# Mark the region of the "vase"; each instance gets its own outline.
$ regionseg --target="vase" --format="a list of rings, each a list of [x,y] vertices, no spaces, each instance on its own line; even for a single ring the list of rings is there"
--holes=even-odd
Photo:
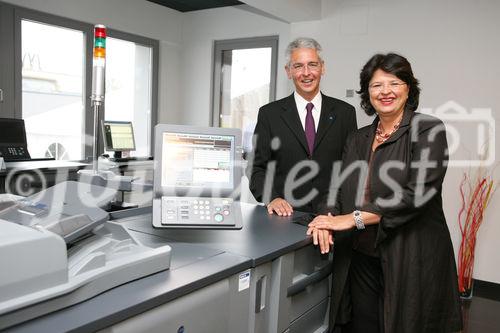
[[[472,281],[470,288],[466,288],[464,291],[459,293],[461,299],[468,300],[472,299],[473,295],[473,283]]]

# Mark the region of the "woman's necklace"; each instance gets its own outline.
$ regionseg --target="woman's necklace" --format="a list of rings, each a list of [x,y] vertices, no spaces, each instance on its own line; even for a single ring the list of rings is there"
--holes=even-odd
[[[389,132],[384,134],[384,130],[381,124],[380,120],[379,120],[376,131],[376,135],[375,137],[378,143],[384,143],[392,134],[398,130],[402,119],[402,117],[401,117],[398,122],[394,125],[393,129]]]

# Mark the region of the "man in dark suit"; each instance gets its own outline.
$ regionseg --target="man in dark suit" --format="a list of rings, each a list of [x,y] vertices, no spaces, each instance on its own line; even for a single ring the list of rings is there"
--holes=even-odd
[[[320,92],[320,80],[325,71],[324,63],[320,56],[321,46],[312,38],[298,38],[289,44],[286,53],[286,72],[289,79],[293,80],[295,92],[290,96],[268,104],[260,108],[254,135],[254,151],[250,156],[247,171],[250,189],[257,201],[264,202],[270,214],[276,213],[281,216],[290,216],[294,209],[307,212],[316,212],[325,193],[330,185],[333,162],[341,161],[343,148],[348,134],[357,128],[355,110],[351,105],[340,100],[324,95]]]

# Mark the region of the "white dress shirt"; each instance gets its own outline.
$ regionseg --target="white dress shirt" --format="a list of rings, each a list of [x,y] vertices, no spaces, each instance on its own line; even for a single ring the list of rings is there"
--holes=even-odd
[[[299,115],[302,125],[302,126],[305,131],[305,121],[307,112],[306,105],[310,102],[306,100],[296,92],[294,92],[294,97]],[[315,129],[317,133],[317,131],[320,118],[321,110],[322,97],[320,91],[311,101],[314,106],[312,110],[312,114],[314,119]]]

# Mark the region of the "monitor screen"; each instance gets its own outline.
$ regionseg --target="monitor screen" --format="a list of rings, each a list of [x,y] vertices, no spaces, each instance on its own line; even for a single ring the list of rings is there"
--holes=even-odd
[[[163,152],[162,163],[163,169],[161,182],[162,186],[180,186],[191,187],[210,186],[214,184],[219,185],[232,186],[231,163],[231,151],[234,146],[234,137],[230,136],[212,135],[188,133],[181,133],[163,132]]]
[[[0,145],[19,146],[25,146],[27,145],[25,128],[25,124],[23,119],[6,118],[0,118]]]
[[[103,134],[104,138],[105,150],[110,151],[128,151],[135,150],[135,141],[134,136],[133,127],[131,122],[123,121],[103,121]]]
[[[190,126],[170,125],[158,125],[155,142],[155,159],[160,165],[155,167],[155,189],[164,194],[185,194],[189,192],[193,195],[199,195],[203,196],[218,193],[231,193],[239,184],[241,179],[239,154],[237,149],[241,144],[241,131],[237,129],[211,128],[195,128]]]

